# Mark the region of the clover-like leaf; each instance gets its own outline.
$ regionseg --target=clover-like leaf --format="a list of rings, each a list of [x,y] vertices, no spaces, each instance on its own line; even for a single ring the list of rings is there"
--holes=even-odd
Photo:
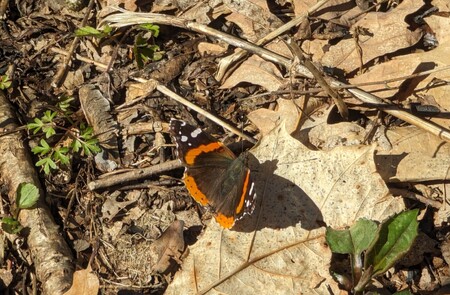
[[[98,145],[98,140],[95,138],[93,138],[81,143],[83,148],[83,151],[85,155],[89,156],[93,153],[97,153],[101,151],[101,149]]]
[[[81,144],[80,140],[77,139],[75,140],[71,143],[73,153],[74,152],[79,152],[80,148],[82,148],[82,142]]]

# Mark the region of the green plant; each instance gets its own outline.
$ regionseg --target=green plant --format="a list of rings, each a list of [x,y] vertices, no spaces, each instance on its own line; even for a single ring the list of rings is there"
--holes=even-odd
[[[327,242],[330,247],[332,252],[342,254],[348,254],[350,259],[352,274],[351,280],[342,274],[333,273],[333,275],[338,282],[350,287],[354,294],[363,294],[365,289],[372,279],[384,273],[398,261],[411,247],[418,233],[418,223],[417,221],[418,209],[406,211],[392,217],[382,223],[378,226],[375,222],[364,219],[359,220],[347,230],[335,230],[331,228],[327,228],[326,235]]]
[[[74,122],[70,116],[71,112],[69,109],[71,98],[64,97],[57,105],[59,112],[56,111],[46,110],[40,118],[36,118],[26,126],[34,134],[42,133],[44,138],[41,138],[38,145],[32,148],[32,152],[40,158],[35,165],[43,168],[45,174],[49,174],[52,169],[57,169],[59,164],[66,165],[70,163],[70,155],[73,153],[80,153],[83,155],[88,156],[101,151],[97,140],[94,136],[92,127],[88,126],[83,122]],[[56,143],[51,145],[46,139],[58,137]],[[65,131],[62,135],[57,134],[57,130]],[[67,124],[71,124],[70,129],[63,126]]]
[[[106,25],[106,26],[101,29],[96,29],[90,26],[81,27],[81,28],[75,30],[75,36],[80,37],[95,37],[100,39],[106,37],[110,35],[112,31],[112,28]]]
[[[0,76],[0,90],[3,90],[8,88],[11,87],[12,83],[12,82],[7,75],[2,75],[4,76]]]
[[[3,217],[1,220],[2,225],[2,229],[6,232],[12,234],[16,234],[20,232],[23,228],[19,222],[16,217],[20,210],[33,208],[37,203],[40,197],[39,190],[36,186],[30,183],[20,183],[17,189],[16,196],[16,201],[17,211],[14,215],[14,217]]]
[[[162,59],[164,52],[160,50],[159,46],[154,44],[149,43],[149,41],[159,36],[159,26],[151,24],[141,24],[138,28],[144,31],[136,35],[133,49],[134,55],[135,60],[139,68],[141,68],[150,61],[157,61]]]

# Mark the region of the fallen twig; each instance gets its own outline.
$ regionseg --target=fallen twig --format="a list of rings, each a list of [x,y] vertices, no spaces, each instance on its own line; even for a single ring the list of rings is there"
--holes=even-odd
[[[149,23],[169,25],[191,30],[219,39],[229,44],[251,52],[267,60],[281,65],[288,69],[293,66],[291,60],[274,52],[233,36],[198,23],[167,15],[152,13],[138,13],[130,12],[117,8],[121,13],[110,15],[102,21],[110,24],[112,26],[117,27],[121,27],[138,24]],[[385,102],[380,98],[357,88],[351,88],[347,90],[358,99],[363,102],[368,104],[420,128],[446,141],[450,142],[450,130],[431,122],[427,121],[412,114],[392,104]],[[294,70],[299,74],[309,78],[313,78],[312,74],[307,68],[302,65],[296,65]],[[344,87],[349,85],[330,78],[331,87]]]
[[[28,151],[24,146],[24,141],[21,133],[16,132],[0,138],[0,175],[1,179],[9,189],[8,194],[10,203],[13,207],[16,202],[16,191],[20,183],[31,183],[40,189],[40,198],[35,208],[27,210],[21,210],[18,216],[18,220],[23,227],[29,230],[27,237],[27,241],[37,278],[42,285],[43,294],[61,294],[71,286],[73,273],[72,256],[70,249],[63,238],[58,227],[54,221],[51,214],[44,201],[44,194],[39,181],[34,165],[31,160]],[[0,91],[0,122],[4,130],[16,130],[18,127],[15,121],[15,112],[2,91]]]

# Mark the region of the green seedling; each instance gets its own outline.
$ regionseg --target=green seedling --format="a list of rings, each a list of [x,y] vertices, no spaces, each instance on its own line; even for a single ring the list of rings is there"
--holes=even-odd
[[[12,82],[7,75],[2,75],[4,76],[0,76],[0,90],[4,90],[10,88],[12,84]]]
[[[101,29],[97,29],[89,26],[85,26],[75,30],[75,36],[80,37],[93,37],[101,39],[110,35],[112,31],[112,27],[106,26]]]
[[[36,186],[30,183],[21,183],[18,187],[16,195],[16,204],[17,210],[15,216],[18,216],[19,211],[23,209],[30,209],[34,207],[37,203],[40,195],[39,190]],[[4,217],[1,219],[2,229],[6,232],[12,234],[18,234],[23,228],[19,222],[16,217]]]
[[[43,138],[40,139],[39,144],[32,149],[33,154],[40,156],[35,166],[41,167],[45,174],[49,174],[52,170],[56,169],[61,165],[69,165],[71,156],[75,153],[79,153],[83,156],[90,156],[101,151],[101,149],[98,144],[98,139],[94,136],[92,127],[88,126],[83,122],[74,122],[70,116],[72,113],[69,108],[73,98],[68,97],[64,97],[57,105],[60,111],[45,111],[42,117],[34,119],[31,123],[27,124],[27,128],[34,134],[39,136],[41,133]],[[54,137],[58,137],[55,144],[50,144],[48,139],[52,138],[51,142],[55,142]],[[64,131],[62,135],[57,135],[57,130]],[[70,128],[63,127],[69,124]]]
[[[133,50],[136,63],[139,68],[143,68],[144,65],[151,61],[157,61],[162,59],[164,52],[160,50],[159,46],[154,44],[150,44],[148,40],[151,39],[159,34],[159,27],[156,29],[157,26],[152,25],[152,29],[147,29],[151,33],[149,37],[141,33],[138,33],[135,38],[135,41]]]
[[[342,254],[349,254],[352,273],[352,278],[350,279],[341,274],[333,274],[336,280],[341,283],[346,282],[350,282],[350,291],[354,294],[358,295],[363,293],[365,289],[374,278],[385,273],[390,268],[405,254],[409,251],[418,233],[418,223],[417,221],[418,209],[403,212],[388,219],[378,226],[375,222],[364,219],[358,220],[351,228],[344,230],[335,230],[331,228],[327,228],[326,237],[327,242],[332,252]]]
[[[160,27],[158,25],[150,24],[152,23],[148,23],[146,24],[142,24],[138,27],[141,29],[151,32],[152,36],[156,38],[159,36],[160,31]]]

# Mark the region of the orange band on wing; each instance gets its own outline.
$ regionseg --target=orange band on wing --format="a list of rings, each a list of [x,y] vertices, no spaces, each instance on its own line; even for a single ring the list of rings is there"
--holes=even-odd
[[[187,151],[184,157],[185,162],[189,165],[193,165],[195,162],[196,157],[200,155],[202,153],[206,153],[214,151],[220,149],[222,149],[229,154],[228,150],[223,148],[225,147],[222,143],[218,142],[214,142],[206,145],[201,145],[195,148],[191,149]],[[231,156],[234,157],[234,155]]]
[[[248,170],[243,184],[242,195],[240,196],[240,200],[238,205],[235,211],[237,213],[235,214],[239,214],[242,210],[245,202],[245,199],[247,195],[248,186],[250,181],[250,171]]]
[[[224,228],[230,229],[233,225],[234,225],[235,221],[234,217],[229,217],[224,215],[220,213],[218,213],[215,218],[218,223]]]
[[[204,206],[208,204],[208,202],[207,198],[204,193],[200,191],[193,177],[189,176],[190,175],[185,174],[184,179],[185,185],[189,192],[195,200],[199,203]]]

